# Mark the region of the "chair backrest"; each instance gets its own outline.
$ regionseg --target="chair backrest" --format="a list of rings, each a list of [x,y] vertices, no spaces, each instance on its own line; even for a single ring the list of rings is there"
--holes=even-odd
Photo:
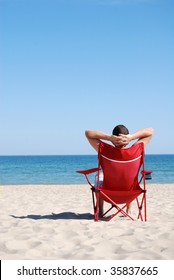
[[[128,191],[132,190],[139,189],[138,179],[138,175],[141,167],[144,168],[144,144],[140,143],[128,148],[120,149],[106,143],[101,142],[99,148],[98,157],[99,161],[99,165],[102,169],[104,176],[103,184],[102,188],[104,189],[116,191]]]

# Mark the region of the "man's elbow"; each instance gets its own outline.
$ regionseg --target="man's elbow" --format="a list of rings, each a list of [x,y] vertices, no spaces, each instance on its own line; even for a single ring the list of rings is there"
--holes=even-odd
[[[152,127],[151,129],[151,133],[153,136],[154,132],[154,129]]]
[[[90,130],[86,130],[85,133],[86,137],[89,138],[90,138],[91,131]]]
[[[149,136],[151,136],[152,137],[154,133],[154,129],[153,128],[149,128]]]

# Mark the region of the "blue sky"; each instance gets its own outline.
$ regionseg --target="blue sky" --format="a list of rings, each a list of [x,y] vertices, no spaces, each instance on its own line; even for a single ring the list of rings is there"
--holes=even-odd
[[[130,133],[145,127],[152,127],[156,130],[154,137],[146,152],[151,154],[162,153],[174,153],[174,52],[174,5],[173,0],[58,0],[0,0],[0,109],[1,113],[0,122],[1,131],[0,142],[0,155],[61,154],[91,154],[95,153],[86,141],[84,134],[85,129],[96,129],[110,133],[115,125],[122,123],[129,127]]]

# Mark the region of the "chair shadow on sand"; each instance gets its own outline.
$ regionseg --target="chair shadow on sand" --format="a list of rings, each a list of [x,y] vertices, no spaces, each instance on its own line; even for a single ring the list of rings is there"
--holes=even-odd
[[[33,214],[25,216],[21,216],[11,215],[10,216],[17,219],[27,219],[40,220],[44,219],[57,220],[75,220],[91,220],[95,217],[90,213],[86,213],[80,214],[72,212],[63,212],[61,213],[57,213],[59,214],[54,213],[47,215],[37,215]]]

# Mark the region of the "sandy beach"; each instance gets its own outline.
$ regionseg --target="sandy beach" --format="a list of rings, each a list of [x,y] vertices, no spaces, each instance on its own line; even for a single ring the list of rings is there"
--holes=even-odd
[[[71,259],[82,260],[99,260],[103,259],[138,260],[174,260],[174,185],[162,184],[147,184],[147,214],[148,222],[142,222],[138,220],[132,221],[126,218],[120,217],[116,217],[109,222],[102,221],[96,222],[93,221],[93,214],[91,192],[88,185],[26,185],[0,186],[0,203],[1,207],[0,216],[0,259],[7,260],[57,259],[67,260]],[[133,205],[133,216],[135,210]]]

